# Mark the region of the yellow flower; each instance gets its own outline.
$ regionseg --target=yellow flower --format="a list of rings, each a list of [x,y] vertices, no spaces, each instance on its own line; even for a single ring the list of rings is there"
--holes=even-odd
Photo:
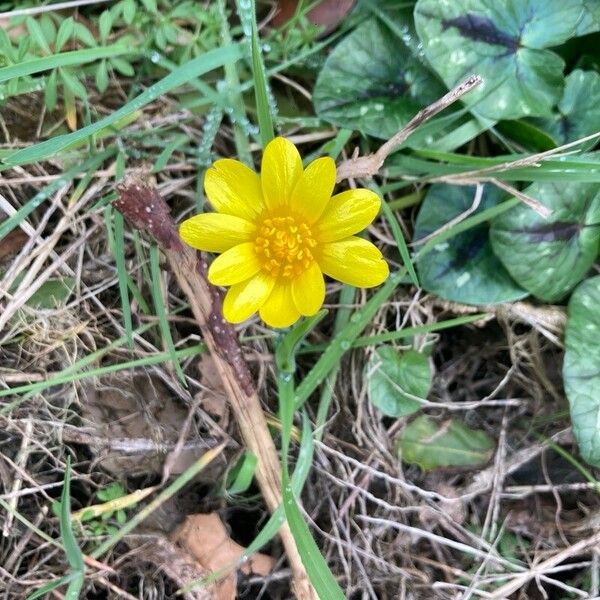
[[[180,235],[186,243],[197,249],[221,254],[212,263],[208,272],[209,282],[221,286],[231,286],[225,297],[223,307],[224,318],[233,323],[242,322],[258,311],[264,322],[273,327],[288,327],[301,317],[313,315],[322,307],[325,296],[324,274],[349,285],[371,287],[381,284],[389,275],[388,266],[379,250],[371,243],[354,235],[371,223],[379,211],[381,199],[374,193],[365,189],[349,190],[332,196],[336,175],[335,162],[329,157],[319,158],[303,169],[300,153],[290,141],[280,137],[269,142],[264,152],[260,176],[239,161],[228,159],[217,160],[205,175],[205,193],[216,212],[200,214],[185,220],[180,227]]]

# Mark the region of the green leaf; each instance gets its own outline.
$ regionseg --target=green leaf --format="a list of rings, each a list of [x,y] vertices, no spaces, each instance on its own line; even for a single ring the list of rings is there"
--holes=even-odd
[[[123,10],[122,12],[124,21],[127,25],[131,25],[135,17],[136,13],[136,5],[135,0],[124,0],[123,5]]]
[[[81,82],[76,75],[73,74],[70,70],[62,68],[58,68],[59,74],[64,86],[75,95],[81,98],[86,98],[87,94],[86,88]]]
[[[106,60],[102,60],[98,65],[95,75],[95,82],[96,86],[101,93],[105,92],[108,87],[109,81],[107,62]]]
[[[158,10],[156,2],[156,0],[142,0],[142,2],[145,8],[150,12],[157,14]]]
[[[376,349],[366,368],[366,377],[368,384],[369,400],[387,416],[398,417],[406,416],[418,411],[422,404],[415,397],[425,399],[429,392],[432,380],[432,372],[428,358],[421,353],[411,350],[400,354],[393,346],[385,345]]]
[[[37,73],[63,66],[79,65],[96,60],[122,54],[131,53],[132,50],[123,45],[115,45],[110,47],[86,49],[62,53],[38,59],[30,60],[14,65],[0,69],[0,83],[19,77]]]
[[[485,432],[471,429],[456,419],[451,419],[441,424],[426,415],[418,417],[404,429],[397,442],[397,448],[399,455],[404,462],[418,465],[425,471],[431,470],[442,467],[457,467],[481,465],[485,464],[491,457],[494,442]]]
[[[92,33],[88,29],[87,27],[80,22],[74,22],[74,36],[79,40],[89,47],[94,47],[98,45]]]
[[[570,300],[568,307],[568,315],[565,334],[565,352],[563,369],[564,385],[570,408],[573,430],[582,457],[590,464],[596,467],[600,466],[600,429],[598,425],[600,418],[600,347],[599,343],[600,323],[600,275],[587,280],[577,287]]]
[[[44,53],[48,55],[52,54],[50,48],[42,30],[39,24],[36,20],[31,17],[27,17],[25,22],[28,31],[31,37],[35,43]]]
[[[57,32],[56,26],[53,20],[48,13],[44,13],[38,17],[40,27],[46,41],[50,45],[55,44]]]
[[[546,48],[558,45],[575,35],[582,15],[584,0],[505,0],[499,3],[486,0],[454,0],[450,2],[435,0],[419,0],[415,8],[415,23],[427,59],[449,88],[474,72],[482,76],[483,84],[466,96],[464,102],[481,115],[494,119],[513,119],[525,116],[551,116],[552,108],[562,96],[564,62],[558,55]]]
[[[514,282],[493,252],[489,240],[489,227],[487,223],[483,223],[455,236],[452,240],[438,243],[426,259],[418,262],[417,267],[422,287],[426,290],[448,300],[470,304],[493,304],[512,301],[525,297],[528,293]],[[453,186],[445,184],[436,184],[430,188],[423,202],[415,225],[414,238],[415,242],[437,231],[458,216],[464,213],[472,206],[476,192],[476,186]],[[498,189],[490,185],[484,187],[480,204],[474,214],[479,214],[500,202],[502,195]]]
[[[518,120],[507,120],[499,122],[494,129],[502,135],[507,137],[518,144],[526,150],[532,152],[541,152],[555,148],[557,144],[556,140],[540,128],[539,124],[533,123],[523,118]]]
[[[75,284],[75,279],[71,277],[64,277],[60,279],[50,279],[43,283],[38,290],[31,295],[26,304],[31,307],[41,309],[50,309],[55,308],[59,305],[64,304],[71,294]]]
[[[252,452],[246,451],[232,470],[228,473],[226,485],[227,494],[232,495],[245,493],[252,483],[258,459]]]
[[[439,82],[392,30],[378,19],[372,17],[340,42],[328,57],[318,77],[313,94],[313,101],[317,114],[325,120],[339,126],[357,130],[381,138],[389,138],[405,125],[421,108],[439,98],[445,91]],[[394,24],[408,32],[411,26],[409,18]]]
[[[132,65],[127,61],[118,57],[110,58],[111,65],[120,73],[125,76],[130,77],[134,75],[135,71]]]
[[[49,76],[46,81],[46,85],[44,93],[45,97],[45,102],[47,110],[51,112],[55,109],[57,102],[57,81],[56,70],[53,70]]]
[[[60,26],[56,37],[55,46],[55,51],[60,52],[65,43],[70,39],[73,34],[74,30],[74,21],[72,17],[69,17],[63,21]]]
[[[104,10],[100,16],[99,21],[99,29],[100,39],[102,43],[106,43],[109,35],[112,28],[113,20],[111,12],[108,10]]]
[[[71,582],[66,593],[65,598],[70,600],[79,598],[79,592],[82,587],[85,569],[85,564],[83,559],[83,555],[78,545],[71,526],[70,501],[70,460],[67,460],[63,487],[61,498],[61,509],[59,518],[61,537],[67,559],[75,577]]]
[[[577,36],[583,36],[600,30],[600,3],[594,0],[584,0],[583,15],[579,22],[576,33]]]
[[[313,538],[300,510],[289,483],[286,472],[283,478],[283,504],[289,527],[296,543],[297,548],[310,580],[321,600],[345,600],[345,596],[322,555],[321,551]]]
[[[493,250],[518,284],[540,299],[549,302],[559,301],[581,280],[592,265],[598,253],[600,214],[600,188],[599,184],[536,182],[525,190],[526,194],[537,199],[554,212],[546,219],[522,203],[496,218],[492,223],[491,240]]]
[[[274,136],[274,130],[270,104],[269,103],[269,91],[260,44],[259,33],[256,20],[256,13],[255,0],[253,0],[249,3],[244,3],[238,2],[238,12],[241,19],[250,20],[251,24],[251,38],[252,70],[254,81],[256,107],[262,146],[264,149]],[[243,15],[241,11],[247,11],[250,10],[250,14]]]
[[[600,130],[600,75],[592,71],[577,70],[573,71],[567,78],[563,96],[558,105],[558,112],[548,119],[540,119],[536,121],[540,126],[551,134],[561,145],[586,136]],[[596,141],[591,141],[590,146],[595,145]]]

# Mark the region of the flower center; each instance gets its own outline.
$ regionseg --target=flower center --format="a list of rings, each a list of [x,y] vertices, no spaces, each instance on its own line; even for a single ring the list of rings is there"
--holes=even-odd
[[[314,259],[311,251],[317,244],[308,225],[302,221],[291,216],[275,217],[268,217],[259,225],[257,236],[255,240],[255,250],[261,263],[263,270],[275,277],[295,278],[310,266]]]

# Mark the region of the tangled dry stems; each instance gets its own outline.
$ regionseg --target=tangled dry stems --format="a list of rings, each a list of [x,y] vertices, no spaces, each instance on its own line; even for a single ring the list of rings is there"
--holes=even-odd
[[[598,507],[597,490],[549,450],[548,438],[569,448],[572,444],[559,377],[562,310],[520,303],[493,313],[488,322],[414,340],[418,346],[435,343],[433,358],[438,376],[427,412],[443,419],[459,409],[469,424],[486,430],[499,443],[493,462],[482,470],[422,472],[399,461],[393,442],[403,422],[389,423],[368,402],[363,374],[368,351],[354,350],[342,363],[323,440],[316,447],[313,473],[303,496],[304,508],[324,553],[349,598],[458,598],[549,597],[556,592],[589,599],[599,595],[596,522],[590,518]],[[70,188],[61,190],[23,226],[29,238],[28,249],[10,260],[2,286],[22,272],[35,272],[36,283],[67,274],[75,277],[79,285],[66,307],[41,312],[26,307],[26,289],[4,296],[0,378],[5,386],[36,381],[62,371],[78,359],[124,335],[118,301],[115,266],[106,242],[101,213],[89,213],[90,203],[104,191],[111,175],[110,168],[95,174],[92,193],[69,207]],[[74,509],[92,503],[95,492],[116,478],[101,468],[86,444],[65,442],[75,427],[80,428],[81,405],[87,401],[83,382],[53,387],[18,400],[2,416],[0,467],[3,535],[0,550],[0,578],[4,598],[17,598],[65,572],[66,564],[58,539],[58,523],[49,506],[59,494],[67,453],[74,459]],[[101,568],[90,569],[87,589],[111,597],[169,597],[174,583],[122,544],[109,555]],[[471,310],[402,288],[380,310],[367,333],[432,322]],[[276,412],[271,381],[268,332],[255,321],[238,328],[252,361],[266,412]],[[16,169],[1,180],[2,208],[17,207],[55,176],[55,164]],[[179,214],[186,212],[192,197],[188,166],[182,159],[158,175],[158,185]],[[241,585],[259,597],[285,598],[289,572],[282,566],[269,578],[251,578]],[[190,395],[175,383],[169,363],[147,368],[146,373],[168,383],[174,401],[189,406]],[[198,339],[187,318],[178,316],[170,318],[178,347]],[[136,336],[135,356],[140,357],[163,350],[156,336]],[[191,395],[203,389],[195,358],[184,363]],[[166,274],[165,299],[170,308],[183,305],[182,296]],[[195,511],[214,510],[215,501],[188,491]],[[117,348],[101,360],[105,364],[129,360],[130,352]],[[129,237],[128,264],[135,275],[143,266],[135,254]],[[132,480],[120,476],[129,487],[157,482],[154,475]],[[168,107],[157,104],[148,124],[163,121]],[[376,231],[386,247],[393,238],[381,222]],[[194,427],[189,442],[201,441],[207,430]],[[198,136],[201,124],[191,117],[187,132]],[[327,339],[327,324],[313,336],[316,343]],[[235,513],[237,506],[217,503],[223,514]],[[412,211],[405,212],[402,225],[410,231]],[[517,545],[510,551],[505,547],[511,538]],[[19,517],[27,518],[38,530],[24,524]],[[584,592],[581,584],[587,576],[590,583]],[[125,372],[118,376],[128,381],[132,374]],[[541,430],[548,439],[533,435]]]

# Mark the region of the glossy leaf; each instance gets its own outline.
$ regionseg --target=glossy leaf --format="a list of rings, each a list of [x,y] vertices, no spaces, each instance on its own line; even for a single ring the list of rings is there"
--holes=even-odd
[[[565,352],[563,369],[564,385],[570,408],[573,431],[583,458],[592,465],[600,467],[600,428],[598,424],[600,417],[600,346],[598,342],[600,335],[600,275],[584,281],[574,292],[568,305],[568,316],[565,335]]]
[[[595,0],[584,0],[583,4],[584,12],[578,24],[576,34],[578,36],[586,35],[593,32],[600,30],[600,3]]]
[[[512,301],[525,297],[528,293],[513,280],[493,252],[489,240],[489,228],[486,222],[457,235],[448,241],[437,244],[427,258],[416,263],[421,286],[426,290],[448,300],[470,304],[492,304]],[[430,188],[420,210],[415,227],[414,236],[415,242],[433,233],[470,208],[474,200],[476,188],[472,186],[452,186],[445,184],[437,184]],[[502,196],[498,189],[488,185],[484,189],[480,204],[475,214],[480,213],[498,204]]]
[[[592,71],[578,70],[573,71],[567,78],[563,96],[558,105],[558,112],[548,119],[541,119],[535,120],[538,124],[552,135],[555,140],[562,144],[584,137],[600,130],[600,74]]]
[[[478,114],[494,119],[513,119],[525,116],[551,116],[553,107],[562,96],[564,62],[557,54],[547,48],[559,45],[575,34],[583,16],[585,0],[505,0],[501,2],[490,0],[454,0],[448,3],[437,0],[419,0],[415,9],[415,24],[426,55],[432,66],[449,88],[470,74],[477,73],[483,77],[483,84],[464,98],[466,102]]]
[[[491,230],[491,240],[493,249],[516,282],[541,300],[551,302],[560,300],[578,283],[582,280],[597,256],[600,231],[600,188],[599,184],[541,182],[532,184],[525,190],[526,194],[538,200],[553,211],[549,218],[545,218],[522,203],[494,219]]]
[[[313,96],[315,108],[320,117],[336,125],[352,129],[381,138],[389,138],[407,123],[421,108],[439,98],[445,91],[437,79],[386,24],[374,18],[365,22],[340,42],[328,57],[316,83]],[[404,22],[398,21],[395,25],[402,28],[410,39],[409,22],[407,18]]]
[[[453,419],[440,423],[425,415],[418,417],[404,429],[397,442],[397,448],[399,455],[404,462],[411,464],[416,464],[426,471],[442,467],[458,467],[482,465],[488,462],[491,457],[494,442],[485,432],[471,429],[458,420]]]
[[[388,345],[384,345],[377,348],[367,366],[366,377],[368,384],[369,400],[387,416],[398,417],[409,415],[415,412],[420,408],[421,404],[417,398],[425,399],[429,392],[432,380],[432,373],[428,358],[419,352],[411,351],[400,353],[393,347]]]

